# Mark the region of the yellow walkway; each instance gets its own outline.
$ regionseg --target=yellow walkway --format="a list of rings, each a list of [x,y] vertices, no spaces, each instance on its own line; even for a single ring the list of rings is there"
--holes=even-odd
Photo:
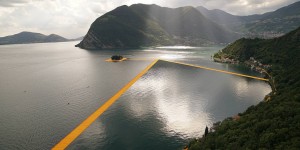
[[[93,113],[85,120],[72,131],[56,145],[51,149],[53,150],[60,150],[64,149],[70,144],[87,128],[104,112],[119,98],[122,94],[128,90],[131,86],[151,68],[158,60],[155,60],[146,68],[141,72],[133,79],[127,84],[119,91],[104,104]]]
[[[158,60],[155,60],[141,72],[127,84],[119,91],[99,108],[80,124],[64,138],[56,145],[51,149],[54,150],[61,150],[67,148],[67,146],[73,142],[82,132],[86,129],[104,112],[125,92],[140,78],[145,74],[156,64]],[[162,60],[167,62],[174,63],[187,66],[199,68],[214,71],[230,74],[245,77],[252,78],[254,79],[268,81],[268,79],[261,78],[257,77],[240,74],[238,73],[230,72],[222,70],[215,69],[202,66],[195,65],[172,61]],[[127,59],[130,60],[147,60],[145,59]],[[151,59],[146,59],[149,60]]]
[[[164,61],[174,63],[187,66],[199,68],[208,70],[220,72],[228,74],[232,74],[233,75],[245,77],[249,78],[258,79],[256,80],[270,81],[267,79],[258,77],[246,75],[232,72],[222,70],[211,68],[206,67],[202,66],[201,66],[190,64],[180,62],[165,60],[161,60]]]

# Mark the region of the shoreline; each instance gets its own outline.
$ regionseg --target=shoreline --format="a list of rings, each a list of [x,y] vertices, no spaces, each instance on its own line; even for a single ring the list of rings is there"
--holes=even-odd
[[[234,64],[238,64],[243,65],[249,68],[250,69],[262,74],[264,74],[267,78],[265,79],[268,79],[268,82],[271,87],[272,91],[267,95],[265,96],[270,96],[270,94],[276,94],[276,88],[274,78],[270,75],[271,74],[267,72],[265,68],[263,68],[260,66],[256,66],[250,63],[252,62],[249,61],[241,62],[237,60],[225,58],[217,58],[213,56],[212,57],[214,62],[221,63]],[[266,65],[269,67],[270,67],[270,65]]]
[[[275,82],[273,77],[264,69],[263,70],[263,74],[264,72],[267,76],[268,81],[267,81],[271,88],[271,92],[265,96],[261,102],[269,102],[267,101],[271,100],[271,96],[276,94]],[[244,62],[235,61],[233,58],[232,60],[228,59],[231,61],[227,61],[221,58],[217,58],[213,56],[212,55],[212,60],[215,62],[220,63],[235,64],[239,64],[244,65],[250,69],[252,70],[250,65],[250,68],[249,65]],[[205,140],[205,136],[201,136],[203,137],[196,138],[189,142],[189,144],[184,147],[183,150],[188,150],[190,147],[191,143],[196,142],[200,142],[203,140]],[[214,123],[213,124],[212,128],[211,126],[210,128],[210,132],[214,132],[217,126],[219,126],[225,119],[222,120]],[[240,120],[241,116],[239,114],[244,112],[240,112],[240,113],[235,114],[237,115],[226,117],[231,119],[235,121],[236,121]],[[250,105],[247,109],[251,107]],[[253,71],[257,71],[257,72],[259,71],[255,70]],[[245,109],[244,113],[246,111]]]

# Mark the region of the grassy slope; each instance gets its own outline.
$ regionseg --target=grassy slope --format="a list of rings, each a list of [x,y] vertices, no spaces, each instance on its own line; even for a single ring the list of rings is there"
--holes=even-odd
[[[270,40],[252,39],[240,39],[222,50],[221,55],[226,55],[241,61],[247,60],[251,57],[261,60],[263,63],[272,64],[272,67],[269,71],[275,80],[275,84],[277,91],[272,94],[270,101],[263,101],[256,106],[252,106],[243,113],[239,114],[241,116],[239,120],[235,121],[230,118],[224,120],[216,127],[216,131],[208,134],[208,136],[199,140],[195,140],[190,143],[190,150],[199,149],[296,149],[300,147],[300,65],[300,28],[297,29],[282,37]]]

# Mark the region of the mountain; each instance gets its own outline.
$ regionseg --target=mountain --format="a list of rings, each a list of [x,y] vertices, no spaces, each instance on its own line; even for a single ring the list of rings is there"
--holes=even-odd
[[[82,40],[84,39],[84,36],[79,37],[71,40],[75,41]]]
[[[294,3],[285,7],[283,7],[273,12],[266,13],[261,15],[259,19],[248,22],[244,25],[244,29],[245,28],[250,32],[258,33],[261,32],[269,32],[282,33],[286,33],[296,29],[296,28],[300,26],[300,1],[295,3]]]
[[[231,27],[236,25],[240,25],[242,22],[242,18],[241,20],[240,16],[236,16],[228,13],[222,10],[217,9],[209,10],[206,8],[201,6],[197,6],[199,7],[196,7],[205,17],[217,23],[218,24],[222,25],[226,27]]]
[[[215,22],[216,23],[221,25],[236,32],[242,32],[240,29],[241,27],[247,23],[249,23],[260,19],[268,13],[262,15],[254,14],[256,15],[242,16],[233,15],[222,10],[218,9],[209,10],[206,8],[202,6],[198,6],[197,9],[199,11],[207,18]]]
[[[56,42],[62,42],[69,41],[69,40],[58,35],[52,34],[47,36],[39,33],[27,32],[22,32],[17,34],[4,37],[0,37],[0,45],[9,44],[17,44],[34,43],[39,43]]]
[[[298,149],[300,145],[300,125],[300,54],[300,27],[281,37],[273,39],[241,39],[231,44],[214,56],[228,57],[235,59],[241,62],[248,62],[252,60],[254,63],[258,61],[263,64],[267,64],[272,67],[266,69],[269,75],[269,82],[272,88],[272,92],[265,97],[264,101],[260,102],[257,106],[251,106],[244,112],[238,114],[238,117],[226,119],[220,123],[215,124],[214,129],[215,131],[210,133],[205,137],[191,142],[189,150],[206,149]]]
[[[135,4],[130,6],[121,6],[111,11],[96,19],[92,24],[88,32],[82,41],[78,44],[76,46],[87,49],[96,49],[119,48],[134,48],[150,46],[173,45],[186,45],[195,46],[207,44],[224,43],[228,43],[238,38],[238,36],[206,18],[196,9],[192,7],[182,7],[173,9],[154,5]]]
[[[283,7],[275,11],[262,14],[258,14],[246,16],[238,16],[232,15],[224,11],[216,9],[210,10],[200,6],[196,8],[204,15],[204,16],[213,21],[235,32],[242,34],[247,37],[264,37],[262,38],[276,37],[289,32],[297,28],[300,24],[300,2],[296,2],[285,7]]]

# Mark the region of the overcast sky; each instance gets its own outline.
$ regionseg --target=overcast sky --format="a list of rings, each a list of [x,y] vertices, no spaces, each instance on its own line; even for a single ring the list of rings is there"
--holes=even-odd
[[[61,35],[67,38],[76,38],[85,35],[88,30],[91,23],[98,17],[120,5],[129,5],[137,3],[154,4],[167,7],[194,6],[203,6],[209,9],[220,9],[235,15],[247,15],[267,12],[272,11],[300,0],[0,0],[0,36],[4,36],[14,34],[23,31],[39,32],[45,34],[49,34],[53,33]]]

